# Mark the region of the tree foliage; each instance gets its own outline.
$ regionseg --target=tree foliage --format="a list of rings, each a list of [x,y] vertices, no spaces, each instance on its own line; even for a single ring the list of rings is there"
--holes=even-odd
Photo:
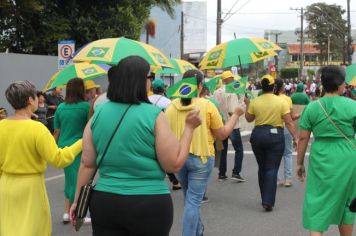
[[[280,77],[283,79],[293,79],[298,77],[298,68],[285,68],[281,69],[280,73]]]
[[[158,6],[172,16],[174,12],[174,5],[181,2],[178,0],[104,0],[100,1],[92,0],[2,0],[0,3],[0,33],[0,51],[4,51],[8,49],[12,52],[21,53],[48,54],[55,55],[57,50],[57,40],[71,39],[75,40],[77,47],[81,47],[87,43],[101,38],[118,37],[122,36],[133,39],[138,39],[140,35],[143,25],[149,17],[150,9],[154,6]]]
[[[330,52],[335,55],[340,59],[345,56],[345,36],[347,35],[347,31],[346,20],[343,19],[343,15],[345,12],[341,6],[335,4],[331,5],[324,3],[316,3],[308,6],[306,10],[305,16],[308,23],[306,32],[313,42],[317,43],[318,47],[321,51],[322,57],[323,60],[327,60],[328,43],[329,41]]]

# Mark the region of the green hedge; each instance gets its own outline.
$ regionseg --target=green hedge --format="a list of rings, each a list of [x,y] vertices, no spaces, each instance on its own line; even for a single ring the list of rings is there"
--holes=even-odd
[[[290,79],[294,78],[293,79],[298,77],[298,68],[285,68],[281,69],[280,73],[280,77],[283,79]]]

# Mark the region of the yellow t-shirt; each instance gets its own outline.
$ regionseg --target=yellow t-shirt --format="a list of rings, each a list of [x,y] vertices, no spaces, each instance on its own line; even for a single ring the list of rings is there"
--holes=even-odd
[[[181,138],[185,125],[185,118],[189,112],[195,109],[199,109],[202,120],[202,125],[195,129],[192,140],[190,148],[190,153],[200,157],[203,163],[206,163],[208,157],[214,156],[215,153],[213,143],[214,143],[214,139],[211,129],[218,129],[223,127],[223,122],[218,110],[211,102],[206,99],[202,98],[193,98],[191,104],[187,106],[182,106],[179,99],[174,100],[166,110],[165,113],[171,128],[176,137],[179,139]]]
[[[208,135],[209,149],[211,154],[214,155],[215,155],[215,151],[214,144],[215,138],[212,132],[213,129],[218,129],[223,127],[224,126],[221,115],[220,114],[218,110],[213,103],[209,101],[207,104],[206,108],[206,112],[207,116],[206,123],[208,131]]]
[[[290,108],[288,104],[285,99],[270,93],[268,93],[257,97],[251,101],[247,112],[251,114],[251,115],[255,115],[255,126],[270,125],[276,127],[284,127],[283,115],[290,113]]]
[[[286,94],[282,94],[278,96],[282,98],[288,103],[288,104],[290,108],[291,110],[293,105],[291,98],[290,97],[285,95]]]
[[[72,163],[76,155],[79,154],[82,149],[82,139],[79,140],[71,146],[62,149],[58,148],[54,138],[46,127],[42,123],[31,120],[0,120],[0,141],[1,145],[0,152],[0,176],[2,172],[13,174],[36,174],[45,173],[47,162],[57,167],[65,167]]]

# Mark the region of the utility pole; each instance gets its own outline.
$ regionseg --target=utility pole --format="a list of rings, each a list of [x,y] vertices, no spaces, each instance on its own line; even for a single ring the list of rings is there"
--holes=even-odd
[[[300,38],[300,66],[298,75],[298,79],[301,80],[302,78],[303,69],[304,61],[304,32],[303,28],[304,14],[304,8],[302,7],[300,8],[291,8],[291,10],[293,10],[300,11],[301,17],[301,21]]]
[[[181,14],[181,18],[180,33],[180,55],[181,59],[184,59],[184,13],[182,10]]]
[[[277,31],[273,31],[268,33],[270,34],[268,35],[274,35],[275,37],[275,43],[278,44],[278,36],[282,34],[281,32]],[[278,61],[279,63],[278,59],[278,55],[274,57],[275,61],[275,65],[277,74],[278,74]]]
[[[217,0],[217,24],[216,28],[217,26],[216,33],[216,45],[220,44],[221,42],[221,28],[223,21],[221,17],[222,17],[222,11],[221,13],[222,9],[221,11],[222,5],[221,0]]]
[[[350,10],[350,0],[347,0],[347,15],[348,29],[347,48],[348,52],[347,57],[348,55],[348,65],[351,65],[352,63],[352,55],[353,51],[352,46],[351,27],[351,23]]]

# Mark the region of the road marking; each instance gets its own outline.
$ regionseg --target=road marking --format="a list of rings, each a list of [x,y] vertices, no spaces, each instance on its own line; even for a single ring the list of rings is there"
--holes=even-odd
[[[244,154],[251,155],[255,154],[252,152],[254,151],[244,151]],[[228,154],[233,154],[236,152],[234,151],[228,151]],[[311,154],[308,152],[307,151],[305,155],[308,156]],[[293,152],[293,155],[297,155],[297,153],[295,152]]]
[[[61,178],[65,177],[64,176],[64,174],[59,174],[61,175],[58,175],[46,178],[45,181],[47,182]]]

